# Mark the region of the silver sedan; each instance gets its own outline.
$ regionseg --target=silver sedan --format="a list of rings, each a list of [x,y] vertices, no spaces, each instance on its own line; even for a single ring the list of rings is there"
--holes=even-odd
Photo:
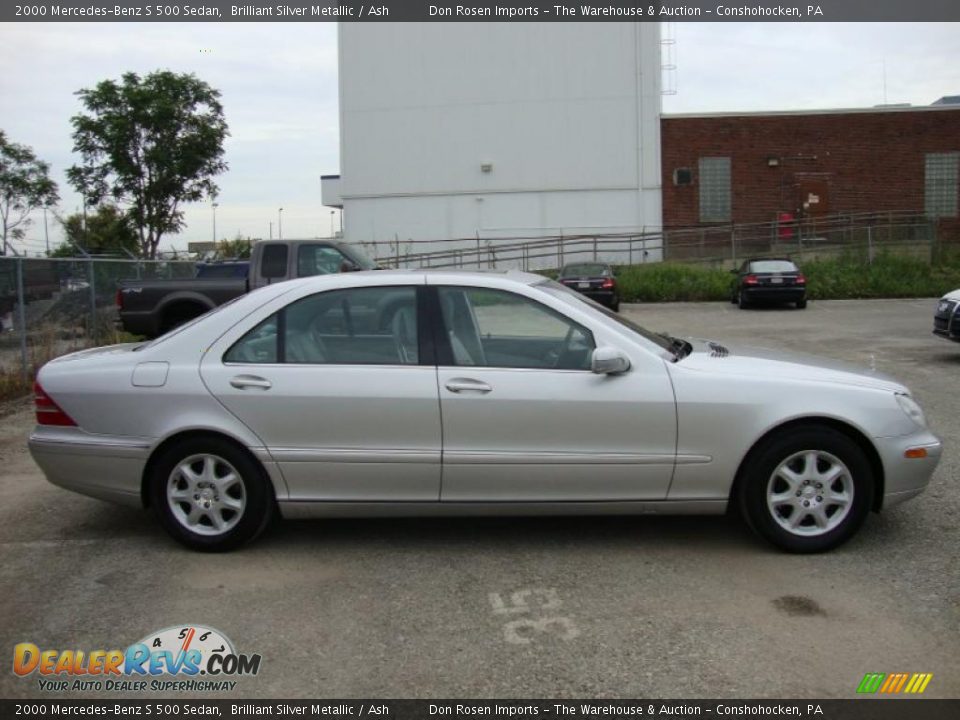
[[[722,513],[735,506],[761,537],[790,552],[817,552],[835,547],[853,535],[869,514],[913,497],[926,488],[942,448],[906,387],[885,376],[823,359],[655,334],[541,276],[519,273],[383,271],[324,276],[276,284],[251,293],[152,342],[99,348],[60,357],[41,368],[36,386],[37,426],[28,445],[49,481],[82,494],[154,510],[166,530],[181,543],[199,550],[229,550],[257,536],[275,516],[304,517],[470,514],[563,514]]]

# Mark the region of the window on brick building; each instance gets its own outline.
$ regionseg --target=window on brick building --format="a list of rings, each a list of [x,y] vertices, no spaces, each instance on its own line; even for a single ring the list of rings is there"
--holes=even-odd
[[[699,208],[700,222],[729,222],[731,218],[731,159],[727,157],[701,157],[699,161]]]
[[[958,177],[960,169],[960,151],[951,153],[927,153],[925,160],[925,210],[927,215],[931,217],[958,217]]]

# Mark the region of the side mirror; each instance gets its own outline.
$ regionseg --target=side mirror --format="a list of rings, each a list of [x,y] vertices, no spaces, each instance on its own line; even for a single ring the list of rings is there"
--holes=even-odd
[[[595,348],[591,356],[591,372],[598,374],[618,374],[626,372],[630,367],[630,361],[626,354],[617,348],[607,346]]]

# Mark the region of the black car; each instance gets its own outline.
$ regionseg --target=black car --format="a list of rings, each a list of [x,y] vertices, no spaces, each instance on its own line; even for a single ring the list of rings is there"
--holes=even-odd
[[[568,287],[610,308],[615,312],[619,312],[620,298],[613,269],[610,264],[601,262],[584,262],[565,265],[561,270],[558,281]]]
[[[806,289],[806,279],[795,263],[786,258],[753,258],[745,261],[739,269],[730,270],[737,276],[732,293],[731,302],[744,308],[753,303],[765,302],[776,303],[794,303],[799,310],[807,306]]]

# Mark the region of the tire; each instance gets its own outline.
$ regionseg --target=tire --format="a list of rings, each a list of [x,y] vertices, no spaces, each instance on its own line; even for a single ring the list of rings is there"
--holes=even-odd
[[[749,303],[743,295],[741,291],[737,291],[736,302],[739,308],[744,309],[748,307]]]
[[[806,298],[803,299],[796,302],[796,308],[799,309],[805,309],[807,306],[807,302]]]
[[[214,437],[194,437],[179,441],[163,451],[153,464],[148,480],[150,501],[164,529],[177,541],[191,549],[210,552],[230,551],[254,539],[267,527],[275,512],[275,500],[269,479],[260,465],[248,454],[229,441]],[[237,479],[226,485],[219,485],[212,481],[227,479],[232,473]],[[192,479],[185,473],[185,469],[193,474]]]
[[[610,308],[613,312],[618,313],[620,312],[620,300],[618,299],[610,305]]]
[[[875,480],[870,462],[858,444],[841,432],[824,426],[807,425],[793,427],[770,438],[752,452],[745,463],[738,481],[739,504],[742,514],[752,529],[764,539],[783,550],[794,553],[816,553],[834,549],[851,538],[862,525],[873,502]]]

